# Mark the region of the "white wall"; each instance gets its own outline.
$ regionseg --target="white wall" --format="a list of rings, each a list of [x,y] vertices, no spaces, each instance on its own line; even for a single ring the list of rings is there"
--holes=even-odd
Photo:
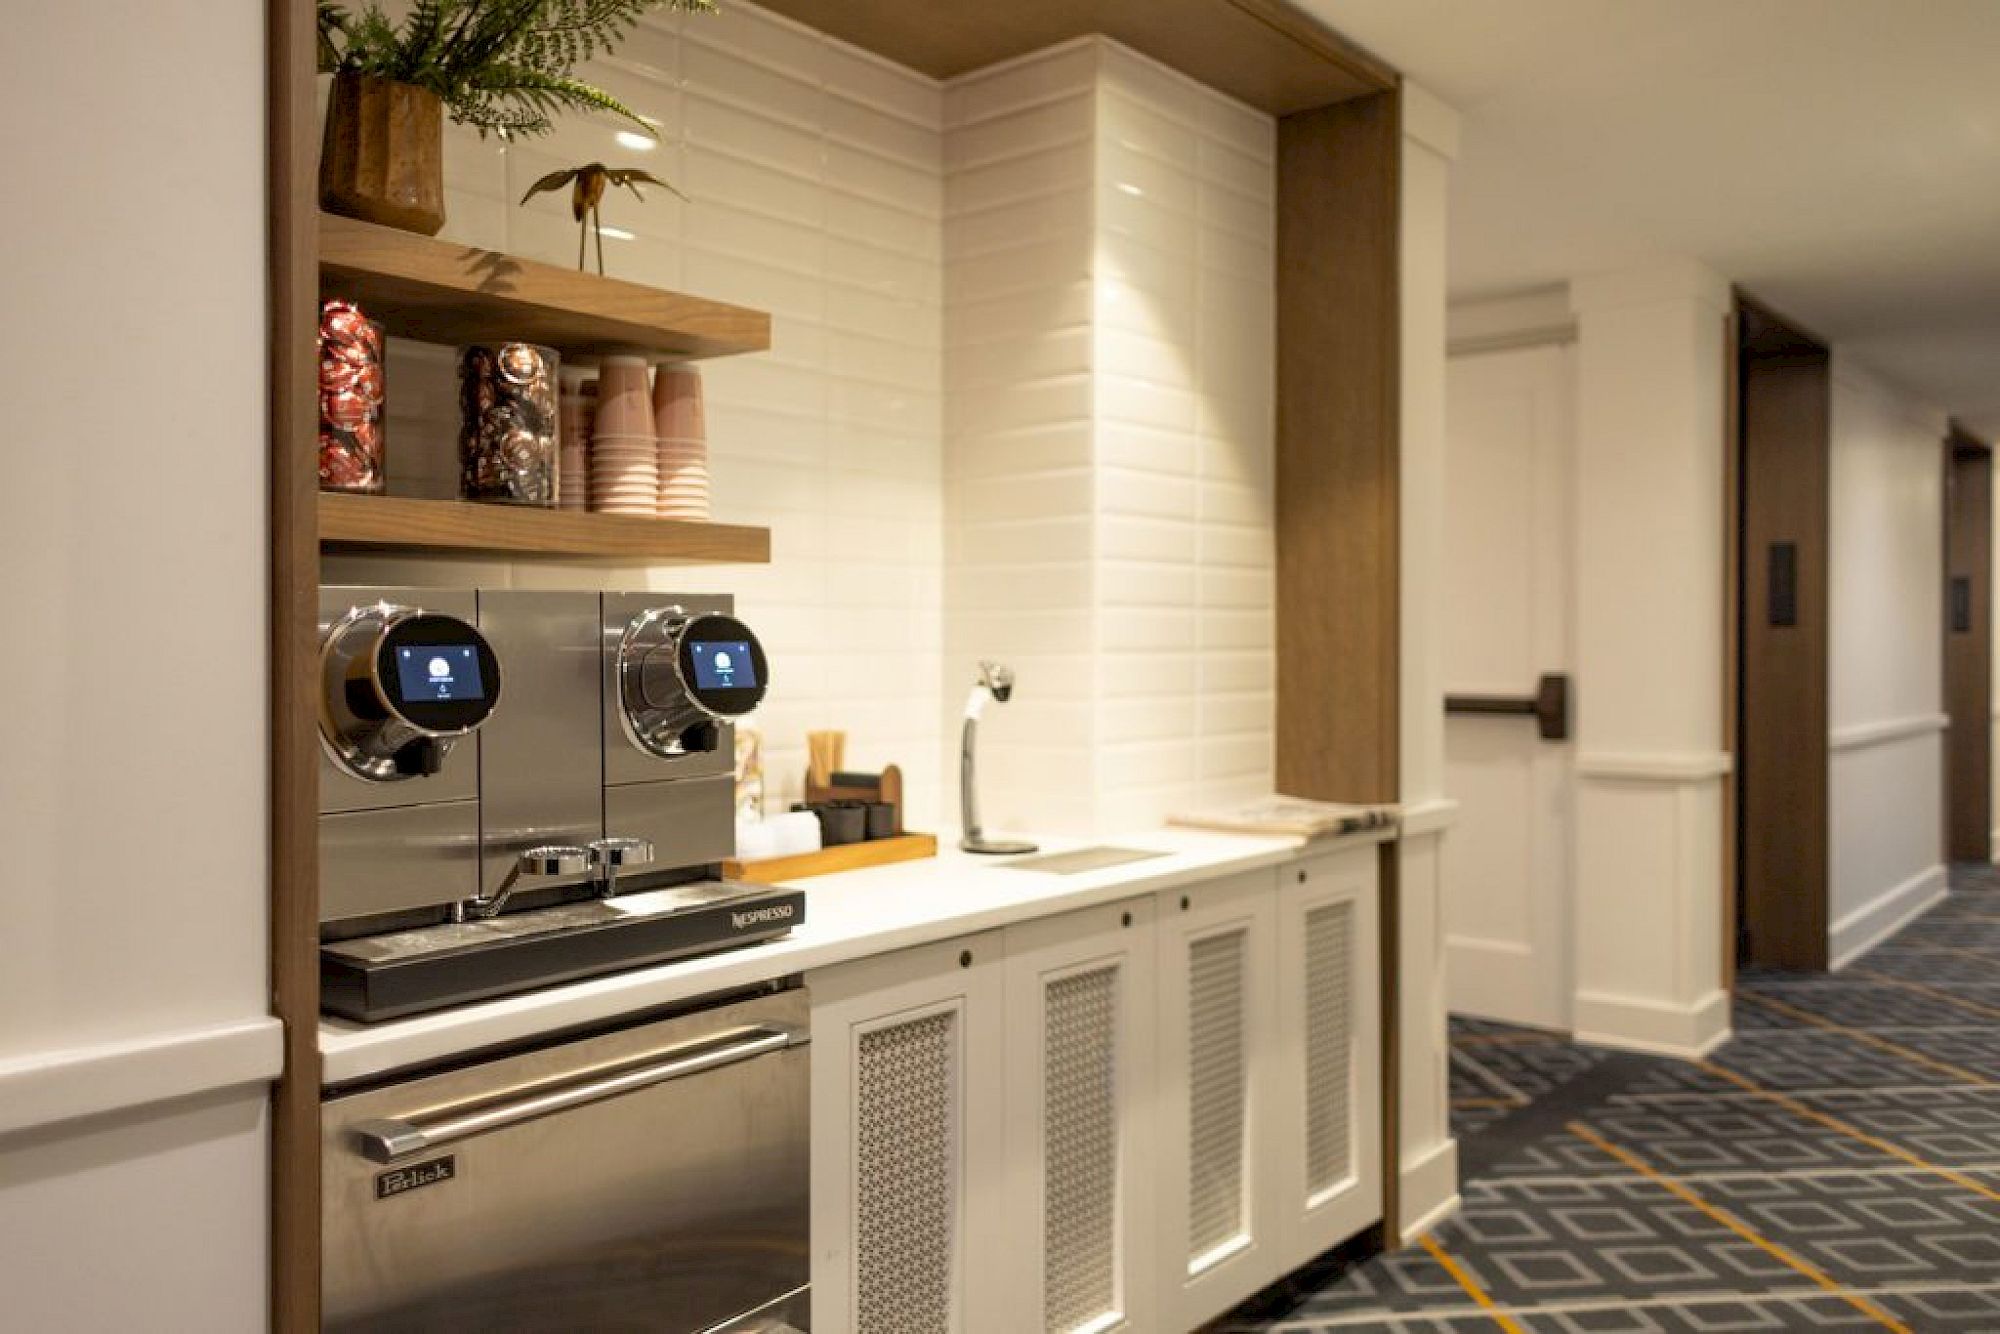
[[[1398,845],[1399,947],[1399,1126],[1400,1226],[1406,1238],[1432,1227],[1457,1208],[1457,1145],[1450,1127],[1443,858],[1456,807],[1445,791],[1442,640],[1445,489],[1446,224],[1450,169],[1458,144],[1458,115],[1420,87],[1408,81],[1403,84],[1400,277],[1400,550],[1401,716],[1399,734],[1404,834]]]
[[[1579,1038],[1685,1055],[1703,1051],[1729,1034],[1729,999],[1722,989],[1722,779],[1730,762],[1723,748],[1721,666],[1724,619],[1724,417],[1729,289],[1726,280],[1692,261],[1664,261],[1647,267],[1579,279],[1570,290],[1577,323],[1576,563],[1575,1026]]]
[[[1836,967],[1872,946],[1944,892],[1942,786],[1943,713],[1941,648],[1942,456],[1946,419],[1871,374],[1836,348],[1833,360],[1830,498],[1830,957]]]
[[[982,815],[988,825],[1086,834],[1152,826],[1171,812],[1270,789],[1273,737],[1272,358],[1275,128],[1272,120],[1105,39],[1085,39],[953,81],[947,92],[947,386],[949,391],[946,742],[955,740],[960,691],[981,656],[1007,660],[1020,672],[1017,699],[981,724]]]
[[[8,405],[7,487],[0,491],[0,586],[16,623],[0,676],[0,836],[9,861],[0,881],[0,1278],[9,1322],[24,1328],[258,1328],[265,1305],[263,1082],[277,1071],[275,1025],[267,1017],[265,191],[263,6],[249,0],[188,7],[14,6],[0,51],[0,167],[18,201],[0,257],[0,400]],[[202,1108],[154,1099],[201,1089]]]

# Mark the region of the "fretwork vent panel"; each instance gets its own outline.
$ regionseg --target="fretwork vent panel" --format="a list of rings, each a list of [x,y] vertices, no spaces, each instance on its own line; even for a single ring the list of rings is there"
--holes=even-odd
[[[1117,1267],[1117,1197],[1119,1174],[1117,1060],[1119,970],[1114,964],[1049,981],[1044,990],[1044,1315],[1047,1330],[1064,1332],[1087,1327],[1118,1308]]]
[[[1354,904],[1337,902],[1309,910],[1305,921],[1307,1188],[1315,1196],[1346,1181],[1352,1173],[1353,1114],[1351,1080],[1351,1052],[1353,1039],[1352,972],[1354,941]]]
[[[855,1258],[856,1320],[858,1334],[935,1334],[953,1328],[953,1277],[956,1255],[959,1023],[957,1014],[946,1011],[862,1033],[856,1065]]]
[[[1247,1078],[1246,988],[1247,934],[1241,929],[1204,937],[1191,944],[1189,956],[1189,1262],[1243,1235],[1246,1228],[1247,1199],[1245,1161]]]

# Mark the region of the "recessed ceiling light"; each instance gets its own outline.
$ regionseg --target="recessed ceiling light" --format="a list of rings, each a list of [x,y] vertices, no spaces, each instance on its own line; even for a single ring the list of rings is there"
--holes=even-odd
[[[1122,192],[1135,197],[1143,197],[1144,193],[1143,188],[1128,182],[1119,182],[1116,187]]]
[[[658,147],[658,140],[654,137],[630,129],[622,129],[615,132],[615,139],[620,146],[633,151],[651,151]]]
[[[622,241],[631,241],[636,239],[636,233],[620,228],[611,226],[602,226],[599,230],[603,237],[610,239]]]

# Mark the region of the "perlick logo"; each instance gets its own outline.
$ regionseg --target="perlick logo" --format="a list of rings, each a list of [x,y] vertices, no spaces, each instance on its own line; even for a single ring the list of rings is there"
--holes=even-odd
[[[739,930],[764,923],[790,920],[795,914],[795,906],[790,904],[784,904],[765,907],[731,914],[732,925]]]
[[[384,1200],[423,1187],[454,1179],[456,1175],[454,1154],[439,1158],[380,1173],[375,1178],[375,1192],[378,1200]]]

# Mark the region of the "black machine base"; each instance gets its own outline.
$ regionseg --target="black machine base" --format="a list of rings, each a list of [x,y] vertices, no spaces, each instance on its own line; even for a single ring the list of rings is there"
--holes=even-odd
[[[324,1012],[363,1022],[387,1020],[588,977],[766,941],[786,934],[805,919],[804,892],[708,880],[662,890],[506,914],[495,919],[425,927],[324,945],[321,950],[321,999]]]

